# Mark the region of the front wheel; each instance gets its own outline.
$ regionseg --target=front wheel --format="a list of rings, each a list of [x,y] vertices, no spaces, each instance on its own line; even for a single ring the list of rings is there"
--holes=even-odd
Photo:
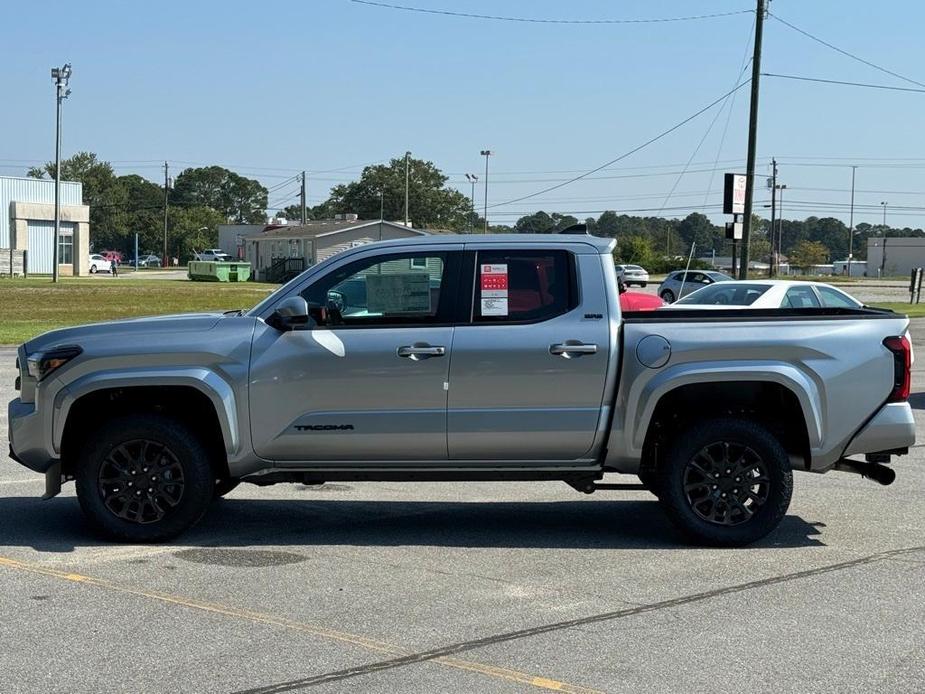
[[[75,478],[79,504],[90,524],[101,534],[113,540],[133,542],[156,542],[174,537],[198,522],[207,509],[212,496],[215,480],[206,447],[183,423],[170,418],[153,414],[136,414],[115,419],[92,434],[81,448]]]
[[[699,423],[682,433],[671,448],[660,471],[659,498],[671,522],[692,542],[712,546],[743,546],[761,539],[777,527],[788,509],[792,494],[793,481],[789,457],[777,439],[764,427],[754,422],[732,419],[718,419]]]
[[[674,293],[670,290],[666,289],[661,292],[660,296],[662,300],[669,304],[675,302],[675,297]]]
[[[94,263],[94,265],[91,265],[89,270],[91,274],[96,274],[97,272],[97,267]]]

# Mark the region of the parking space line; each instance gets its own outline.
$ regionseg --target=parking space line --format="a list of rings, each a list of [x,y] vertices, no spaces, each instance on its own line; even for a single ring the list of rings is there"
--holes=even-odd
[[[396,659],[415,658],[415,654],[411,651],[396,645],[359,635],[335,630],[270,614],[192,598],[119,584],[108,580],[52,568],[38,564],[0,556],[0,566],[76,583],[89,585],[106,590],[142,597],[188,608],[296,631],[320,638],[356,646],[371,651],[388,655]],[[548,690],[578,694],[603,694],[597,690],[569,684],[554,679],[536,676],[510,669],[451,657],[437,657],[415,662],[430,662],[453,668]],[[361,666],[355,669],[359,675],[362,669],[373,673],[376,669],[374,663],[372,669],[367,666]],[[341,672],[318,676],[319,681]],[[388,660],[388,667],[382,669],[391,669],[395,660]],[[266,691],[272,691],[276,688],[271,685]],[[305,681],[300,679],[300,686],[305,686]]]

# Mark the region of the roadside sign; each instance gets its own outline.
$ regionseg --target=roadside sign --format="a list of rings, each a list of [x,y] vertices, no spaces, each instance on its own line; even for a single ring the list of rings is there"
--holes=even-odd
[[[745,209],[745,197],[747,181],[747,176],[743,174],[726,173],[724,180],[724,205],[723,212],[726,214],[743,214]]]
[[[726,237],[728,239],[737,241],[742,239],[743,231],[743,224],[740,222],[729,222],[725,223]]]

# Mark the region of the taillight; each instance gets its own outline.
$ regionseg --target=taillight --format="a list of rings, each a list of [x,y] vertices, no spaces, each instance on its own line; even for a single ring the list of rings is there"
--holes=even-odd
[[[892,352],[894,359],[894,373],[893,388],[887,402],[906,402],[910,395],[911,385],[912,347],[907,335],[884,338],[883,345]]]

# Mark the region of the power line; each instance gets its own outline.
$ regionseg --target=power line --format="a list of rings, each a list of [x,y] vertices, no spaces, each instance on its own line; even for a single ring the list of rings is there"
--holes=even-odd
[[[795,31],[841,54],[879,71],[920,87],[925,87],[925,83],[914,80],[898,73],[871,62],[836,46],[794,25],[778,16],[768,11],[768,15]]]
[[[676,22],[708,19],[738,15],[755,12],[749,9],[699,15],[663,18],[619,19],[566,19],[534,18],[490,15],[424,8],[367,0],[350,0],[357,4],[395,10],[464,18],[512,22],[546,24],[600,25],[638,24]]]
[[[787,75],[772,73],[761,73],[762,76],[773,77],[785,79],[840,85],[879,89],[897,91],[919,93],[925,93],[925,89],[921,89],[874,84],[835,80],[791,75]]]
[[[645,142],[598,167],[558,184],[539,191],[504,202],[488,206],[492,208],[528,199],[565,186],[585,178],[614,164],[630,156],[661,139],[697,117],[722,101],[728,96],[747,84],[751,80],[746,80],[685,119]]]

